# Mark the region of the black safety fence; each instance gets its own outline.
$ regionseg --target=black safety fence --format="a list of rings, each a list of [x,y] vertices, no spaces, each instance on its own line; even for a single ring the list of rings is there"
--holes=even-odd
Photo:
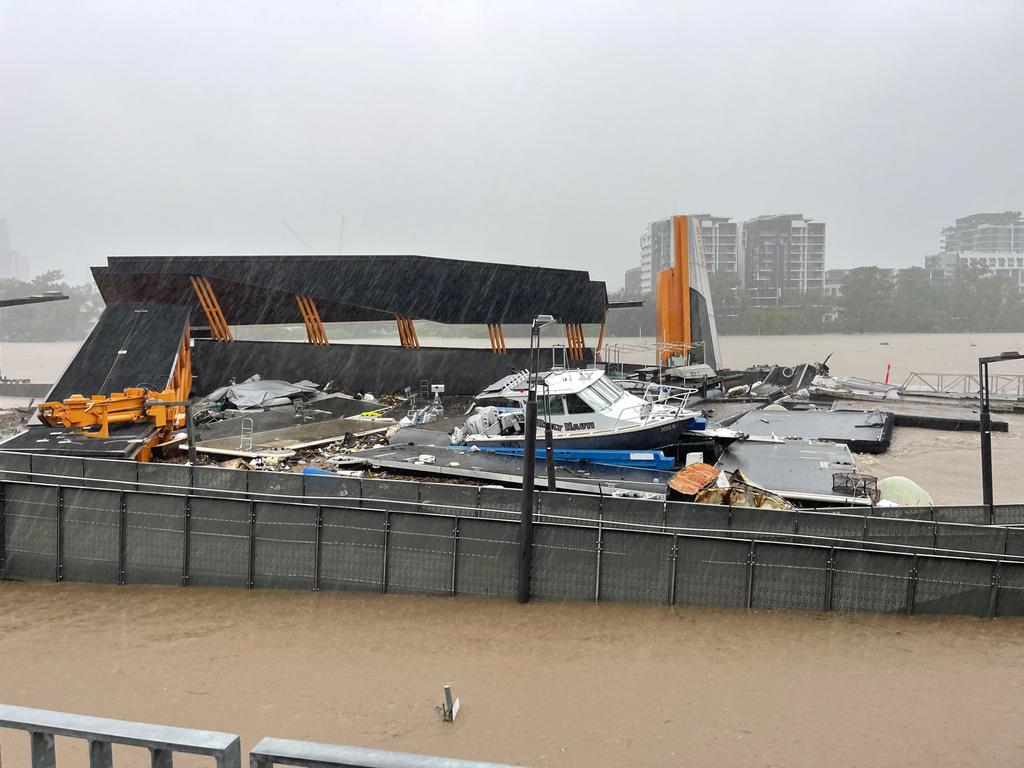
[[[514,512],[361,498],[307,500],[226,498],[203,491],[178,493],[57,485],[7,480],[0,483],[2,578],[128,584],[173,584],[454,595],[513,596],[519,559],[518,526]],[[630,523],[587,517],[586,503],[559,518],[553,495],[541,496],[535,532],[531,594],[546,599],[745,606],[749,608],[967,614],[995,616],[1024,615],[1024,557],[978,553],[958,556],[908,542],[908,533],[887,533],[896,543],[870,543],[825,537],[816,539],[786,529],[781,515],[765,518],[778,530],[746,533],[666,526],[669,509],[675,522],[690,523],[688,510],[648,502]],[[751,525],[762,510],[746,510],[737,524]],[[867,522],[910,523],[866,517]],[[491,502],[512,501],[501,494]]]

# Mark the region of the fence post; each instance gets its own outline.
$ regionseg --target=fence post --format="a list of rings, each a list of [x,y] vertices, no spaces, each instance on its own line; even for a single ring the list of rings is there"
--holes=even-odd
[[[997,561],[993,564],[992,569],[990,593],[988,612],[988,618],[994,618],[996,614],[998,595],[1001,579],[1001,563]]]
[[[182,565],[181,586],[188,586],[189,581],[190,559],[190,542],[191,494],[186,494],[184,499],[183,516],[183,538]]]
[[[833,600],[833,588],[835,568],[835,547],[830,545],[828,553],[826,581],[826,590],[824,606],[824,610],[828,612],[832,610]]]
[[[316,509],[315,536],[314,559],[314,582],[313,591],[320,591],[321,565],[321,551],[323,531],[323,513],[321,504],[317,504]]]
[[[752,608],[752,602],[754,578],[754,571],[756,552],[756,541],[751,539],[749,549],[747,566],[748,570],[747,575],[746,606],[748,610]]]
[[[671,565],[669,599],[669,605],[673,605],[675,600],[678,560],[678,534],[672,534]]]
[[[5,579],[6,565],[6,497],[5,499],[6,486],[6,482],[0,482],[0,580]]]
[[[452,562],[450,595],[455,596],[457,592],[457,572],[458,552],[459,530],[459,516],[456,514],[453,521],[453,533]]]
[[[31,732],[30,736],[31,754],[31,764],[32,768],[55,768],[54,736],[52,734],[37,732]]]
[[[255,535],[256,513],[255,501],[251,497],[249,500],[249,519],[248,542],[247,585],[250,590],[255,587]]]
[[[118,558],[118,584],[122,585],[126,583],[126,530],[127,526],[126,513],[126,503],[125,490],[119,491],[119,527]]]
[[[108,742],[89,740],[89,764],[90,768],[113,768],[112,753],[111,744]]]
[[[596,558],[595,581],[594,598],[595,602],[599,602],[600,598],[600,589],[602,562],[603,540],[603,512],[599,512],[596,547]]]
[[[382,594],[386,594],[388,589],[389,546],[390,518],[390,510],[384,509],[384,530],[383,553],[383,566],[381,590]]]
[[[906,612],[909,616],[913,614],[914,604],[915,599],[918,574],[918,555],[912,555],[911,567],[908,576],[907,601]]]
[[[55,579],[58,583],[62,581],[63,577],[63,532],[64,490],[63,486],[58,486],[57,491],[57,517],[56,522],[57,526],[56,545],[56,564]]]

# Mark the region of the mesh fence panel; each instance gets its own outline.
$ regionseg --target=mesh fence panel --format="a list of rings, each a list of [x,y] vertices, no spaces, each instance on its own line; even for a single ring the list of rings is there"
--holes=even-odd
[[[538,516],[534,518],[538,522],[545,520],[549,522],[563,522],[567,524],[590,524],[586,522],[574,523],[570,521],[554,521],[552,516],[561,517],[579,518],[596,522],[601,517],[602,499],[598,496],[552,492],[540,492],[538,496]]]
[[[851,515],[818,513],[801,513],[798,517],[798,533],[803,536],[819,537],[834,540],[830,543],[842,543],[844,547],[858,546],[849,542],[863,541],[865,530],[865,521],[863,517],[856,517]]]
[[[832,596],[832,610],[842,612],[906,613],[910,575],[913,564],[913,557],[907,555],[837,549],[834,553]]]
[[[1024,555],[1024,528],[1016,529],[1007,529],[1006,554],[1019,555]]]
[[[742,538],[751,538],[750,534],[745,532],[764,532],[784,534],[792,534],[795,530],[796,512],[789,510],[764,509],[744,507],[733,507],[731,511],[731,525],[734,536]],[[791,537],[780,536],[771,538],[777,541],[790,541]]]
[[[387,509],[392,511],[405,512],[415,510],[419,499],[419,484],[411,481],[387,480],[364,478],[362,484],[363,507],[375,509]]]
[[[535,528],[535,544],[533,558],[531,589],[533,594],[543,598],[567,600],[594,600],[596,587],[596,568],[598,531],[590,528],[545,524],[538,524]]]
[[[964,523],[978,525],[989,525],[989,513],[987,507],[975,505],[970,506],[942,506],[933,508],[933,519],[937,522],[947,522]]]
[[[452,588],[454,544],[454,518],[421,516],[412,514],[392,513],[390,519],[387,580],[389,592],[404,592],[449,594]]]
[[[600,600],[627,602],[665,603],[671,600],[673,536],[656,533],[605,531],[602,540],[600,583]]]
[[[194,466],[192,470],[192,485],[201,496],[215,496],[235,498],[247,491],[248,477],[249,473],[243,470],[203,466]]]
[[[987,615],[990,609],[991,591],[994,564],[939,557],[918,557],[918,573],[914,597],[914,613]]]
[[[634,523],[661,526],[665,525],[665,503],[661,501],[638,499],[606,497],[602,500],[601,507],[602,518],[607,521]]]
[[[255,507],[256,512],[253,573],[255,587],[313,589],[316,570],[316,557],[317,517],[316,507],[277,503],[256,502]]]
[[[701,505],[684,502],[666,502],[666,526],[671,527],[712,530],[720,532],[724,532],[730,530],[730,508],[713,505]]]
[[[0,481],[26,481],[30,480],[31,474],[31,456],[27,454],[22,454],[10,452],[0,452]]]
[[[125,493],[125,582],[131,584],[181,584],[183,572],[185,498],[180,496],[145,493]]]
[[[993,523],[997,525],[1015,525],[1024,524],[1024,505],[999,505],[994,508]]]
[[[457,552],[456,593],[490,596],[512,596],[516,592],[518,568],[518,524],[504,521],[475,519],[459,520],[459,536]]]
[[[323,528],[321,546],[321,589],[360,591],[382,591],[384,582],[385,512],[347,508],[323,507]]]
[[[479,510],[496,510],[515,513],[519,513],[522,497],[522,492],[518,490],[492,487],[479,487]]]
[[[745,606],[748,583],[748,572],[749,542],[736,540],[687,537],[679,536],[678,541],[678,558],[676,569],[675,602],[681,604],[732,606]]]
[[[84,462],[83,458],[42,455],[33,455],[31,460],[32,478],[34,482],[59,485],[84,485]]]
[[[870,517],[867,521],[865,536],[865,542],[876,542],[919,547],[930,547],[934,544],[935,531],[933,522]]]
[[[453,484],[435,483],[420,483],[419,488],[421,507],[424,512],[465,516],[476,516],[479,489],[474,486],[465,486]]]
[[[63,578],[72,581],[107,583],[117,583],[119,579],[120,539],[120,494],[116,491],[82,488],[64,488],[62,552]]]
[[[83,466],[85,482],[88,487],[134,490],[138,479],[138,470],[139,462],[128,460],[94,459],[85,460]]]
[[[972,552],[1001,554],[1005,552],[1007,534],[1005,529],[977,526],[972,526],[942,523],[936,523],[936,535],[935,544],[937,548],[943,549]]]
[[[304,493],[306,497],[314,497],[340,499],[345,499],[347,504],[353,504],[358,505],[358,500],[361,496],[361,480],[357,478],[316,475],[303,475]]]
[[[864,511],[874,517],[894,519],[898,519],[928,521],[932,521],[932,509],[929,507],[876,507],[872,508],[865,508]]]
[[[190,500],[189,563],[189,583],[198,586],[248,586],[249,559],[250,505],[247,501],[194,497]]]
[[[787,609],[826,610],[829,585],[829,552],[828,548],[791,546],[759,542],[755,548],[751,607],[763,609]]]
[[[301,497],[304,493],[303,475],[294,473],[257,471],[248,473],[248,489],[251,493],[264,494],[271,496],[284,496]],[[266,501],[272,501],[277,500],[272,498],[256,497]]]
[[[1024,564],[1018,563],[1004,563],[999,564],[999,586],[995,608],[995,616],[1024,616]]]
[[[137,471],[140,491],[159,493],[186,493],[191,486],[192,468],[186,465],[160,464],[147,462],[138,464]]]
[[[57,488],[25,484],[4,483],[4,508],[6,559],[4,573],[5,578],[22,579],[54,580],[56,576],[57,538]]]

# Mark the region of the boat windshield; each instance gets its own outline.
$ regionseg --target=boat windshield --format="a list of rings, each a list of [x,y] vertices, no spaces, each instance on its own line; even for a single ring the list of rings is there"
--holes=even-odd
[[[593,383],[592,388],[599,392],[613,403],[618,401],[626,392],[616,384],[605,377],[601,376]]]
[[[608,409],[614,402],[614,400],[605,395],[602,391],[592,385],[579,392],[579,397],[594,409],[599,411]]]

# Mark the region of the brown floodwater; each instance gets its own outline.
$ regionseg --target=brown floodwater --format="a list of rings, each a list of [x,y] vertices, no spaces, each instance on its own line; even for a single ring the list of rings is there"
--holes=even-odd
[[[34,584],[0,583],[0,652],[4,672],[0,702],[240,733],[245,748],[268,735],[538,766],[862,766],[1011,765],[1024,760],[1020,712],[1024,710],[1024,623],[1016,620],[749,612],[743,610],[577,603],[514,604],[511,600],[216,589]],[[6,730],[0,736],[5,768],[27,765],[27,736]],[[436,710],[448,681],[464,705],[457,724],[444,724]]]

